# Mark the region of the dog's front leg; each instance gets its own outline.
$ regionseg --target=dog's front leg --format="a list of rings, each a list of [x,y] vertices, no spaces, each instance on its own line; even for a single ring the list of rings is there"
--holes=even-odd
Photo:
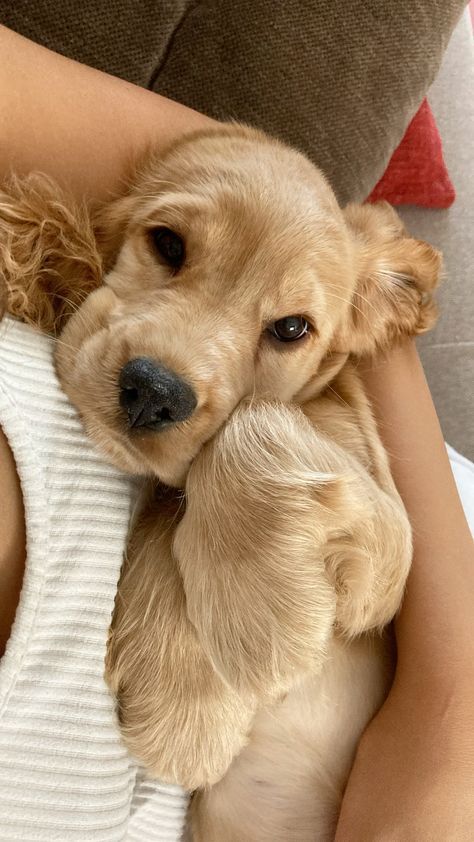
[[[342,633],[352,635],[388,623],[399,606],[411,556],[410,530],[400,500],[382,490],[357,460],[315,429],[299,409],[261,402],[241,406],[195,460],[187,481],[187,510],[174,538],[174,549],[183,579],[188,613],[202,645],[217,672],[240,692],[252,692],[261,700],[282,693],[303,672],[317,671],[325,656],[325,647],[335,623]]]
[[[190,790],[213,784],[223,776],[234,757],[245,743],[255,707],[251,696],[244,700],[215,673],[198,640],[195,630],[188,619],[182,581],[170,548],[175,528],[180,516],[181,504],[173,491],[151,499],[142,512],[133,530],[118,591],[107,654],[106,675],[110,687],[117,696],[121,731],[131,754],[140,760],[152,774],[164,781],[179,784]]]
[[[325,567],[324,552],[330,528],[334,525],[334,512],[345,508],[344,480],[330,471],[316,469],[318,441],[309,423],[299,410],[264,402],[240,406],[216,436],[205,446],[191,467],[186,486],[187,510],[175,534],[173,549],[183,578],[188,613],[202,645],[217,672],[241,693],[252,693],[264,700],[284,692],[303,673],[320,669],[335,619],[336,593]]]

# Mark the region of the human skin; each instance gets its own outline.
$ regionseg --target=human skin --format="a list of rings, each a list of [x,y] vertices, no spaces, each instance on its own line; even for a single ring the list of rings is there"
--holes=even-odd
[[[362,738],[342,806],[335,842],[428,842],[472,840],[474,821],[474,588],[474,546],[454,482],[437,416],[414,343],[408,342],[371,366],[363,375],[373,403],[381,436],[390,456],[392,473],[409,514],[414,535],[414,557],[403,606],[396,622],[398,660],[395,680],[388,699]]]
[[[0,520],[0,657],[3,653],[9,635],[21,589],[26,552],[25,543],[25,530],[23,504],[20,484],[13,457],[4,434],[0,427],[0,495],[2,516]]]
[[[119,187],[128,170],[131,161],[152,143],[157,148],[166,146],[174,139],[185,133],[214,124],[209,118],[163,97],[60,56],[0,26],[0,176],[12,170],[22,175],[33,170],[49,173],[79,196],[104,200]]]
[[[474,548],[454,484],[439,425],[414,344],[409,341],[364,372],[383,440],[390,454],[393,474],[414,528],[415,551],[405,599],[396,624],[398,662],[394,685],[386,702],[363,736],[346,792],[336,838],[337,842],[427,842],[440,839],[471,840],[474,823],[474,729],[471,718],[474,705]],[[132,160],[152,143],[158,148],[192,130],[212,124],[209,119],[185,107],[54,54],[0,26],[0,178],[13,169],[20,174],[40,169],[69,187],[76,196],[102,200],[118,191]],[[25,556],[25,535],[22,499],[12,457],[4,436],[0,436],[0,498],[7,515],[0,522],[0,616],[5,618],[0,631],[0,643],[5,642],[18,597]]]

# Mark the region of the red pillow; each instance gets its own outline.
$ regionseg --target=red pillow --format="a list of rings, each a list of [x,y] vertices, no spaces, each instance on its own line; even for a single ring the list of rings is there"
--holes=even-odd
[[[430,107],[426,98],[409,125],[400,144],[393,154],[386,171],[368,198],[369,203],[384,199],[394,205],[412,204],[430,208],[449,208],[455,199],[455,191],[444,162],[441,139]]]

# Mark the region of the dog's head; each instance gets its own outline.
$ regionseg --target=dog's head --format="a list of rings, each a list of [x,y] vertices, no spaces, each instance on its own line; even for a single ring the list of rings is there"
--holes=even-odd
[[[407,238],[396,215],[388,208],[352,207],[342,213],[324,176],[300,154],[249,128],[225,127],[187,137],[159,158],[151,158],[126,196],[111,204],[104,212],[98,230],[108,269],[103,286],[91,294],[65,327],[57,352],[58,372],[71,399],[80,410],[89,432],[119,466],[135,473],[152,473],[168,484],[181,484],[194,456],[244,397],[253,395],[300,402],[314,395],[348,353],[369,353],[404,333],[415,333],[428,327],[432,306],[427,295],[436,282],[440,257],[428,246]]]

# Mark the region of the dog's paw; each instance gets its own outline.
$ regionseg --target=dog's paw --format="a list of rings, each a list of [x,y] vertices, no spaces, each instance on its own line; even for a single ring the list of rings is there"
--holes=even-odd
[[[254,706],[245,702],[221,683],[221,692],[216,692],[216,679],[203,664],[198,661],[188,669],[201,669],[202,685],[198,688],[186,680],[185,666],[183,674],[184,681],[178,680],[163,690],[158,681],[151,695],[140,686],[128,685],[119,689],[117,698],[120,727],[123,739],[131,755],[140,761],[150,774],[164,782],[178,785],[189,791],[213,786],[224,776],[232,762],[246,744],[254,713]]]
[[[391,621],[400,607],[411,562],[412,551],[411,532],[407,516],[400,502],[379,491],[371,500],[370,487],[365,490],[366,510],[365,515],[355,523],[347,535],[339,534],[327,543],[325,562],[337,595],[336,626],[341,633],[350,637],[374,629],[381,629]]]

